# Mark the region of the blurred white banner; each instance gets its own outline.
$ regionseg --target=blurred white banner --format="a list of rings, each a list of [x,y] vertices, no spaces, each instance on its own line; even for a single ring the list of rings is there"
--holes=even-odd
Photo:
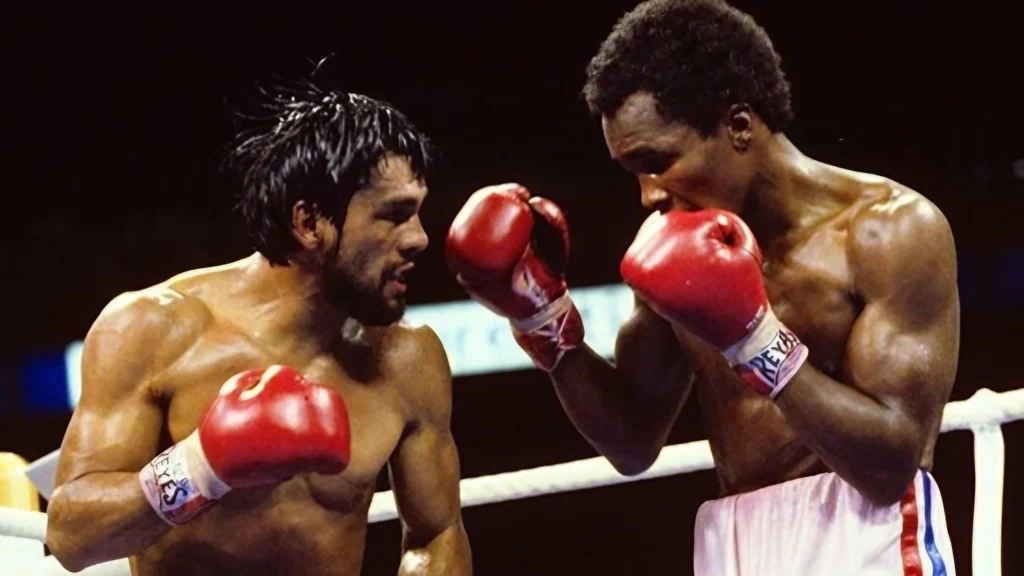
[[[405,320],[410,323],[428,325],[438,334],[446,350],[454,376],[460,376],[526,369],[533,367],[531,361],[514,341],[507,321],[475,302],[467,300],[455,302],[416,306],[407,309]],[[595,351],[610,359],[613,355],[616,334],[622,323],[627,319],[633,308],[633,293],[626,285],[618,284],[572,289],[571,295],[584,321],[586,332],[585,340]],[[82,342],[77,341],[67,345],[64,356],[68,402],[73,409],[78,403],[81,385],[80,372]]]
[[[406,320],[412,324],[427,324],[438,334],[445,347],[454,376],[458,376],[524,369],[532,367],[531,361],[515,342],[506,320],[473,301],[461,301],[448,303],[411,307],[406,311]],[[583,318],[586,331],[585,340],[595,351],[610,359],[613,355],[615,339],[620,325],[627,319],[633,308],[633,293],[624,284],[571,289],[571,296]]]

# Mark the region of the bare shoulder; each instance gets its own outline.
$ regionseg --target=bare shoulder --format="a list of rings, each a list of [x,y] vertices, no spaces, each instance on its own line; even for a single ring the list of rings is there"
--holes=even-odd
[[[452,377],[448,358],[442,342],[433,329],[428,326],[399,323],[384,329],[381,345],[382,360],[388,372],[394,377],[395,385],[414,419],[448,419],[451,407]]]
[[[169,285],[163,284],[137,291],[122,293],[105,306],[90,329],[90,334],[98,332],[113,332],[128,340],[134,337],[157,336],[169,336],[173,341],[175,336],[188,334],[204,327],[211,318],[210,311],[200,299],[182,292]]]
[[[140,290],[122,293],[109,302],[97,317],[92,329],[115,329],[119,331],[128,331],[141,328],[169,328],[181,322],[190,320],[201,321],[209,316],[209,311],[199,299],[182,292],[167,284],[162,284]]]
[[[201,299],[182,293],[165,283],[141,290],[123,293],[106,305],[92,325],[86,337],[83,352],[83,373],[88,383],[89,371],[100,370],[107,374],[115,366],[119,371],[133,373],[137,376],[144,372],[152,373],[170,365],[188,349],[211,322],[211,314]],[[121,379],[103,378],[101,382],[116,382]],[[139,381],[132,377],[124,381]]]
[[[956,291],[956,253],[952,230],[945,216],[937,206],[919,193],[893,182],[888,182],[885,190],[878,198],[867,203],[857,211],[850,223],[847,251],[857,290],[868,300],[890,299],[900,301],[914,301],[926,308],[947,301]]]
[[[237,277],[238,271],[244,263],[240,261],[221,266],[190,270],[176,275],[158,284],[136,291],[126,292],[113,299],[99,315],[90,332],[116,333],[130,345],[143,345],[157,353],[173,353],[180,344],[187,342],[206,329],[213,321],[216,304],[210,300]]]
[[[382,339],[382,353],[391,372],[418,380],[429,381],[430,387],[438,387],[450,389],[451,371],[444,346],[434,330],[426,325],[410,325],[403,322],[387,327]]]

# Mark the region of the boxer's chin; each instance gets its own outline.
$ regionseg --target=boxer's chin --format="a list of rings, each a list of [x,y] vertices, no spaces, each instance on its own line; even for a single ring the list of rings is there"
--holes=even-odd
[[[357,306],[351,310],[351,316],[364,325],[375,326],[384,326],[393,324],[401,320],[405,312],[405,304],[404,299],[386,298],[382,298],[378,296],[373,303],[367,302],[360,306]]]
[[[371,291],[349,291],[344,303],[346,308],[353,319],[366,326],[386,326],[398,322],[404,315],[406,306],[404,295],[389,295],[377,290]]]
[[[406,292],[407,288],[404,284],[389,280],[385,280],[377,290],[365,292],[360,306],[352,310],[351,315],[365,325],[385,326],[396,323],[403,317],[406,307]]]

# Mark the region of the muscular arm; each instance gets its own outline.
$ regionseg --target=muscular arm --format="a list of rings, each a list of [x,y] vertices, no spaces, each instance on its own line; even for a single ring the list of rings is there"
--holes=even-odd
[[[408,353],[403,353],[403,394],[410,415],[408,427],[389,463],[391,481],[403,528],[403,554],[398,576],[469,576],[472,572],[470,545],[462,522],[459,486],[460,478],[459,456],[450,429],[451,401],[451,373],[441,342],[429,327],[415,330],[414,344]]]
[[[147,296],[125,295],[112,302],[96,321],[86,338],[82,358],[82,396],[64,437],[56,480],[57,487],[48,506],[47,543],[54,556],[68,569],[76,571],[93,564],[129,556],[146,548],[170,528],[151,508],[138,481],[138,471],[156,456],[164,414],[148,387],[152,377],[177,354],[188,339],[174,312],[175,306],[157,302]]]
[[[577,429],[621,474],[637,474],[647,469],[656,460],[680,411],[692,388],[694,377],[694,363],[682,350],[670,325],[637,299],[633,315],[620,329],[616,343],[616,363],[612,364],[586,346],[568,352],[552,372],[551,379],[565,411]]]
[[[778,405],[799,436],[839,475],[878,505],[898,502],[921,464],[923,451],[937,433],[955,376],[959,341],[959,304],[957,295],[955,249],[948,225],[938,210],[921,200],[902,206],[884,222],[878,215],[860,225],[860,234],[851,233],[850,260],[866,305],[848,340],[843,383],[837,382],[806,363],[777,399]]]

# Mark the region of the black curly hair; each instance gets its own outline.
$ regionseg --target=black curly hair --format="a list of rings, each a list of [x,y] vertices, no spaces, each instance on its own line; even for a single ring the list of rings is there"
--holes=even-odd
[[[325,88],[308,81],[284,83],[271,89],[263,89],[259,114],[241,117],[252,125],[239,134],[226,162],[226,167],[234,174],[239,196],[238,205],[254,247],[273,264],[288,265],[287,255],[299,246],[290,233],[292,208],[300,199],[308,202],[323,216],[341,225],[336,219],[343,214],[353,194],[367,183],[379,160],[389,153],[407,158],[416,177],[423,179],[431,163],[431,145],[427,136],[417,130],[402,113],[387,103],[362,95]]]
[[[653,93],[660,113],[668,120],[686,122],[705,136],[710,135],[732,105],[747,103],[773,132],[782,132],[793,119],[789,84],[780,66],[781,61],[765,31],[748,15],[719,0],[650,0],[639,5],[619,20],[587,68],[587,79],[583,92],[592,114],[612,116],[632,93],[643,91]]]

